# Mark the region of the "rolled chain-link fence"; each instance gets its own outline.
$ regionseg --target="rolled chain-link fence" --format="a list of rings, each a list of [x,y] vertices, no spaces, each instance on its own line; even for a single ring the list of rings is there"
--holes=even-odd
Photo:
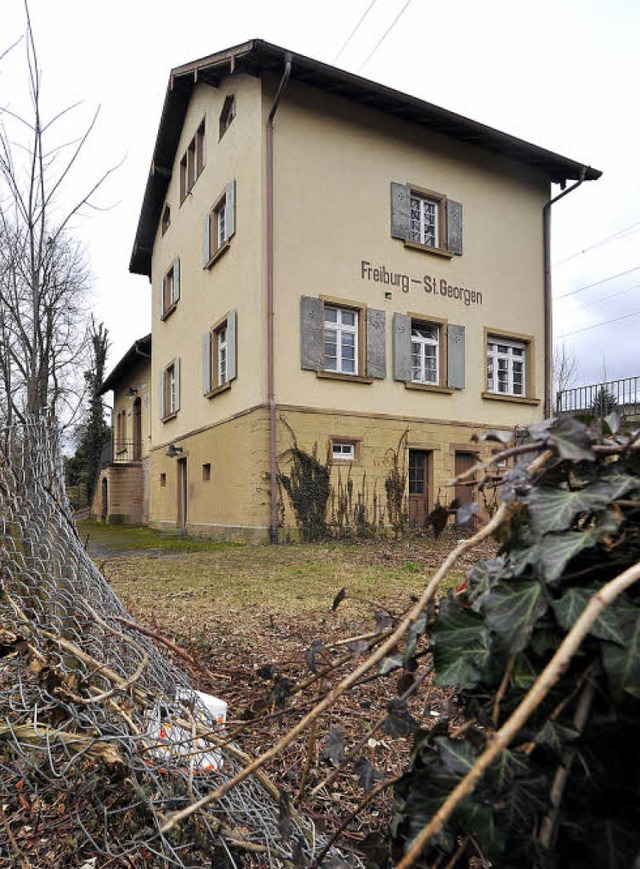
[[[50,420],[37,418],[0,431],[0,864],[21,865],[21,855],[37,856],[37,866],[98,866],[167,867],[309,865],[325,845],[310,822],[291,812],[265,777],[252,775],[172,829],[166,827],[173,814],[220,787],[249,762],[240,749],[227,741],[224,725],[225,704],[194,690],[185,674],[161,655],[147,638],[122,623],[128,614],[86,552],[77,533],[66,494],[56,425]],[[345,865],[335,850],[324,865]]]

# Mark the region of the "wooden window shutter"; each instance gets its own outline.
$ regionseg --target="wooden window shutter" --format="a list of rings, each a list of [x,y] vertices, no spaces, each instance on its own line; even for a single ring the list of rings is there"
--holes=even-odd
[[[209,261],[211,256],[210,241],[210,231],[211,215],[209,211],[203,218],[202,223],[202,267],[205,268]]]
[[[212,368],[211,361],[212,339],[212,333],[209,331],[202,336],[202,390],[204,395],[212,390]]]
[[[366,366],[367,376],[383,380],[386,376],[386,357],[385,310],[366,309],[366,351],[367,355]]]
[[[447,386],[456,389],[463,389],[465,386],[465,327],[461,325],[448,324],[447,329]]]
[[[158,405],[159,409],[159,418],[162,419],[166,416],[165,401],[165,392],[166,374],[166,370],[164,370],[160,372],[159,381],[159,401]]]
[[[324,306],[322,300],[314,297],[301,296],[300,331],[301,367],[306,370],[322,370],[324,366],[323,329]]]
[[[227,317],[227,378],[229,382],[237,377],[237,311],[231,310]]]
[[[407,382],[411,380],[411,319],[408,315],[394,311],[393,320],[393,376],[395,380]]]
[[[229,240],[235,233],[236,229],[236,183],[235,179],[227,184],[225,194],[225,241]]]
[[[180,408],[180,359],[181,358],[177,357],[174,363],[175,381],[175,404],[174,411],[178,411]]]
[[[176,258],[173,263],[173,280],[172,285],[173,291],[171,300],[173,304],[178,301],[180,297],[180,284],[181,280],[180,267],[180,259]]]
[[[391,220],[390,231],[391,237],[407,240],[411,235],[410,204],[410,188],[406,185],[395,182],[391,182]]]
[[[456,255],[462,255],[463,249],[463,223],[462,204],[452,200],[447,200],[447,249],[452,253]]]

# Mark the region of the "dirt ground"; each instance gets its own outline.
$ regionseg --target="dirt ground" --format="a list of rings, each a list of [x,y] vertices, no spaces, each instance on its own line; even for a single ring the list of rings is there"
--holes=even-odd
[[[436,542],[429,537],[408,540],[269,547],[193,543],[137,537],[138,547],[130,548],[131,532],[105,532],[90,537],[89,550],[136,621],[175,643],[199,664],[188,663],[165,647],[164,651],[189,673],[197,687],[229,702],[229,728],[244,749],[256,755],[271,747],[306,711],[367,654],[368,640],[353,639],[376,632],[376,626],[393,624],[421,590],[460,536],[449,530]],[[358,806],[373,784],[399,776],[409,757],[413,737],[385,732],[389,701],[404,693],[413,680],[423,680],[408,702],[407,712],[425,729],[446,718],[454,729],[462,723],[453,696],[431,684],[431,660],[426,646],[419,646],[416,670],[410,675],[400,669],[384,678],[365,679],[322,716],[317,728],[305,731],[279,755],[267,772],[301,809],[313,818],[319,831],[333,832]],[[372,799],[348,823],[343,843],[365,854],[370,865],[385,866],[389,851],[383,835],[392,815],[392,787]],[[450,589],[477,558],[493,554],[491,544],[464,560],[445,582]],[[334,597],[344,588],[344,598],[333,611]],[[331,669],[344,656],[351,658],[341,668]]]

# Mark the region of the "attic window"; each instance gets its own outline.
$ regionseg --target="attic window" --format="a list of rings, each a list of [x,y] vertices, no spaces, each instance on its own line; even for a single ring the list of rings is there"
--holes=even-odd
[[[171,214],[170,205],[166,204],[162,213],[161,228],[162,235],[164,235],[169,227],[171,223]]]
[[[235,95],[228,95],[225,99],[219,120],[219,139],[221,139],[233,121],[236,115]]]

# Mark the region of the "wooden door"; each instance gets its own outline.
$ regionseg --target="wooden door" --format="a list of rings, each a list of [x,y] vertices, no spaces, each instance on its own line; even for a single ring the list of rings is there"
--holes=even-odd
[[[177,527],[182,529],[186,528],[188,517],[188,489],[187,462],[187,458],[181,458],[177,460],[177,494],[178,498],[177,513]]]
[[[476,493],[475,484],[476,480],[474,475],[463,482],[455,485],[455,497],[459,506],[470,502],[476,500]],[[467,471],[477,463],[478,458],[475,453],[460,451],[456,451],[455,456],[455,477]]]
[[[417,526],[423,527],[429,512],[430,488],[431,481],[430,476],[430,452],[425,450],[419,450],[409,449],[408,478],[408,506],[409,522]]]

